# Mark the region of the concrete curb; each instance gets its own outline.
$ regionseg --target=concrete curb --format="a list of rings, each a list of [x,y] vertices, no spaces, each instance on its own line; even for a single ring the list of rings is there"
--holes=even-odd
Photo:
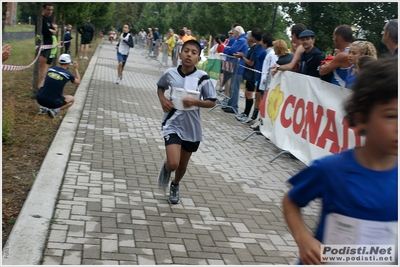
[[[75,94],[75,103],[68,111],[61,124],[44,160],[34,183],[23,206],[15,224],[5,245],[3,250],[2,265],[36,265],[41,264],[41,262],[47,239],[52,218],[54,213],[56,203],[67,166],[78,126],[84,107],[97,60],[100,48],[103,44],[99,44],[90,62],[83,78]]]

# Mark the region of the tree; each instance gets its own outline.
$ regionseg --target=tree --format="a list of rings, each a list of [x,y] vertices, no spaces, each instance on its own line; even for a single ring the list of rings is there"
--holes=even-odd
[[[381,32],[386,21],[390,19],[398,17],[398,2],[326,2],[322,3],[314,2],[302,2],[300,3],[284,3],[284,10],[289,16],[288,22],[292,24],[295,23],[302,23],[315,32],[316,36],[316,41],[315,45],[322,51],[331,53],[333,49],[332,35],[335,28],[340,25],[345,24],[359,28],[355,35],[359,38],[367,40],[373,43],[377,49],[379,55],[387,53],[387,49],[381,42]]]

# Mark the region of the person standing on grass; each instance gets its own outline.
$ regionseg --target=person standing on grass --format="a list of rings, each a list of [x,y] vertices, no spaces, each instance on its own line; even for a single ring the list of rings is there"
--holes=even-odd
[[[42,20],[42,45],[52,45],[52,37],[55,32],[53,28],[52,27],[52,18],[51,18],[53,11],[53,5],[50,3],[45,3],[44,5],[43,3]],[[47,61],[50,56],[51,50],[51,48],[47,48],[40,51],[38,77],[38,87],[39,89],[42,85],[42,81],[43,81],[46,74],[45,66]]]
[[[66,33],[65,31],[64,38],[64,46],[65,50],[64,51],[65,54],[70,54],[71,39],[72,41],[73,37],[71,35],[72,26],[71,24],[67,24]]]
[[[51,118],[56,118],[60,111],[68,108],[73,105],[74,101],[74,97],[70,95],[63,95],[63,91],[65,86],[68,81],[70,81],[75,84],[79,84],[81,80],[80,75],[78,69],[78,63],[74,62],[74,75],[68,71],[69,66],[72,61],[70,55],[66,54],[62,54],[59,58],[60,66],[54,66],[50,67],[47,73],[46,78],[44,82],[44,86],[39,90],[36,97],[37,101],[41,106],[40,115],[47,113]]]
[[[344,106],[349,127],[355,127],[359,135],[366,136],[364,145],[318,159],[288,180],[293,187],[283,196],[283,211],[285,218],[299,250],[301,264],[321,264],[322,245],[371,245],[375,244],[396,245],[397,241],[398,215],[398,62],[396,58],[382,59],[367,64],[354,85],[351,96]],[[309,232],[301,216],[303,207],[317,198],[321,199],[322,206],[321,216],[314,235]],[[364,240],[357,234],[362,231],[369,236]],[[354,237],[355,241],[343,243],[345,237]],[[397,247],[393,258],[397,261]],[[347,230],[341,232],[340,227]],[[382,263],[373,262],[378,266]]]
[[[87,17],[87,21],[85,25],[78,27],[77,31],[81,34],[81,42],[80,59],[84,58],[82,59],[88,60],[88,55],[89,45],[91,42],[94,36],[94,27],[91,23],[91,19]]]
[[[118,67],[118,77],[116,83],[117,84],[119,84],[122,79],[122,73],[128,57],[129,56],[130,48],[134,47],[133,39],[130,33],[129,34],[130,28],[130,24],[126,22],[123,26],[122,32],[123,32],[120,36],[118,44],[116,46],[117,51]]]
[[[210,108],[215,106],[216,98],[216,93],[212,81],[206,72],[197,69],[195,66],[200,60],[201,49],[199,42],[192,40],[188,40],[183,44],[180,56],[182,64],[176,68],[170,68],[166,70],[157,83],[158,88],[157,93],[164,113],[162,127],[162,134],[164,138],[166,150],[166,158],[160,171],[158,178],[158,185],[163,188],[167,187],[172,172],[176,171],[174,180],[170,183],[170,190],[169,201],[172,205],[180,203],[179,184],[185,173],[192,153],[197,151],[202,139],[202,131],[200,117],[200,108]],[[185,109],[177,110],[173,102],[178,88],[183,88],[199,97],[197,98],[183,98],[181,104]],[[164,94],[170,88],[170,98],[166,98]]]

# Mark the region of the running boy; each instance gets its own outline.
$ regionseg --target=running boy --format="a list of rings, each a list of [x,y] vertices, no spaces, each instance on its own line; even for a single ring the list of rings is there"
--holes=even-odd
[[[128,57],[129,56],[130,48],[134,47],[133,39],[130,33],[129,34],[130,28],[130,24],[126,22],[123,26],[122,32],[123,32],[120,36],[118,44],[116,46],[117,51],[118,69],[118,77],[116,83],[117,84],[119,84],[122,79],[122,73]]]
[[[170,190],[169,203],[176,204],[180,202],[179,189],[179,184],[186,171],[189,160],[193,152],[196,152],[202,139],[202,131],[200,117],[200,107],[206,108],[210,108],[215,105],[216,97],[216,93],[212,82],[207,73],[201,70],[197,70],[195,66],[200,60],[200,55],[201,51],[200,44],[194,40],[184,42],[180,56],[182,64],[176,68],[170,68],[164,72],[157,84],[158,88],[157,93],[164,113],[162,127],[162,133],[165,141],[166,151],[166,158],[158,176],[158,185],[164,188],[168,185],[170,178],[171,172],[175,171],[175,177],[170,186]],[[179,97],[179,93],[186,92],[194,97]],[[171,89],[169,100],[164,94],[167,89]]]
[[[384,58],[368,64],[358,78],[354,86],[352,95],[345,105],[349,127],[356,127],[360,135],[365,135],[365,142],[363,146],[354,148],[335,155],[331,155],[317,160],[309,166],[288,180],[293,186],[285,195],[283,199],[283,208],[286,221],[299,248],[300,259],[303,264],[321,264],[321,245],[373,245],[379,244],[396,245],[397,239],[398,205],[398,66],[397,59],[390,59]],[[305,207],[308,203],[317,198],[321,198],[322,208],[320,220],[314,238],[306,228],[301,216],[301,207]],[[345,228],[346,231],[339,231]]]

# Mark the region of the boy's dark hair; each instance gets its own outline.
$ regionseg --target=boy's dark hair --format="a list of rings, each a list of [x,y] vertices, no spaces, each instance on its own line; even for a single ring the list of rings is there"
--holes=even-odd
[[[295,34],[296,38],[299,38],[299,34],[303,31],[307,29],[307,28],[304,24],[300,23],[298,23],[294,25],[291,28],[291,33],[294,34]]]
[[[240,26],[240,24],[238,23],[233,23],[232,26],[232,28],[234,28],[238,26]]]
[[[390,58],[383,58],[367,63],[362,71],[357,78],[352,88],[353,92],[349,100],[346,101],[344,108],[346,112],[346,116],[349,126],[352,127],[356,126],[357,122],[356,118],[357,114],[361,115],[362,122],[368,121],[369,114],[375,105],[388,103],[390,101],[398,98],[398,57],[392,57]],[[360,132],[360,135],[365,135],[365,132]]]
[[[44,8],[42,9],[46,9],[47,6],[53,6],[53,4],[49,2],[45,3],[44,3],[42,7]]]
[[[178,35],[181,36],[185,36],[185,30],[181,29],[178,31]]]
[[[359,57],[356,63],[358,72],[360,72],[364,69],[367,64],[371,62],[375,62],[377,59],[371,56],[367,55]]]
[[[262,37],[262,30],[258,28],[254,28],[251,30],[251,34],[254,39],[258,41],[261,41]]]
[[[184,43],[182,47],[182,52],[184,48],[187,45],[192,44],[190,45],[194,45],[198,48],[199,56],[201,52],[201,47],[198,41],[194,40],[189,40],[185,42]]]
[[[222,43],[225,42],[226,38],[227,37],[223,34],[221,34],[220,37],[220,39]]]
[[[350,43],[354,41],[353,33],[351,27],[348,25],[341,25],[336,28],[335,33],[337,36],[341,36],[342,37],[344,41],[349,42],[351,42]]]
[[[273,45],[274,38],[272,34],[268,33],[263,35],[262,36],[262,40],[265,45],[266,43],[268,47],[272,47]]]

